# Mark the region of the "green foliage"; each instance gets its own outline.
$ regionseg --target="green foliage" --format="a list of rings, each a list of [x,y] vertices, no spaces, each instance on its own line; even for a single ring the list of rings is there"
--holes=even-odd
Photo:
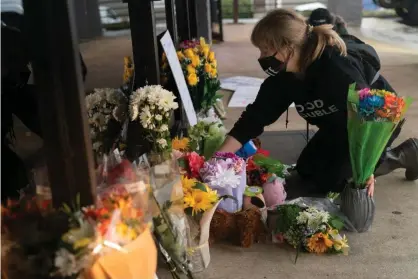
[[[239,5],[239,18],[253,18],[254,12],[253,10],[254,8],[251,0],[238,0],[239,2],[238,7]],[[222,14],[223,18],[233,18],[233,0],[222,0]]]
[[[285,205],[281,205],[277,207],[278,218],[277,219],[276,233],[284,233],[288,232],[290,228],[297,225],[296,220],[296,219],[299,215],[299,214],[302,210],[301,206],[291,204],[287,204]]]

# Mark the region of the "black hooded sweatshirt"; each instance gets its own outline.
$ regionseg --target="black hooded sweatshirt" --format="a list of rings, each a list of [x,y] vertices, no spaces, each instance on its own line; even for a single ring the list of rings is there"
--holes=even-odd
[[[316,125],[319,129],[323,129],[331,131],[336,139],[347,138],[347,96],[349,85],[355,82],[358,88],[368,87],[373,83],[372,88],[379,88],[394,91],[383,77],[379,76],[380,62],[376,51],[370,46],[353,36],[347,35],[342,37],[347,44],[348,56],[341,56],[337,49],[332,47],[326,47],[322,55],[308,67],[303,76],[289,72],[282,72],[275,76],[268,77],[263,83],[255,101],[247,107],[229,134],[243,144],[258,136],[264,131],[264,127],[274,123],[288,108],[294,102],[299,115],[312,125]]]
[[[342,37],[346,43],[348,56],[341,56],[338,50],[332,47],[326,47],[322,55],[308,67],[304,75],[287,72],[282,72],[275,76],[267,78],[262,85],[255,101],[247,107],[229,134],[243,144],[263,133],[265,127],[275,122],[289,107],[294,102],[299,115],[305,119],[309,124],[318,126],[319,130],[309,142],[298,159],[296,169],[301,177],[312,182],[319,191],[341,191],[346,179],[351,178],[351,169],[347,128],[347,96],[349,87],[353,82],[360,88],[368,87],[388,90],[394,92],[385,79],[379,75],[380,63],[378,56],[374,49],[353,36],[347,35]]]

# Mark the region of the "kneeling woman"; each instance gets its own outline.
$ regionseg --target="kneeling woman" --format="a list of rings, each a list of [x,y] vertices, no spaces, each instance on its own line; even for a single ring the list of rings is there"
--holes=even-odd
[[[380,68],[379,58],[373,48],[361,42],[362,46],[358,48],[353,44],[348,44],[348,48],[344,42],[333,29],[333,25],[322,25],[314,27],[306,24],[304,18],[291,11],[279,9],[269,13],[256,24],[251,36],[252,43],[260,49],[259,63],[265,72],[270,75],[263,83],[254,103],[248,106],[229,134],[220,150],[226,152],[235,152],[245,143],[263,133],[264,127],[273,123],[286,111],[290,104],[295,103],[298,112],[310,125],[316,125],[319,129],[302,152],[297,162],[296,171],[286,181],[286,188],[289,198],[331,191],[341,191],[346,182],[351,176],[347,128],[347,92],[350,84],[355,82],[359,88],[385,84],[378,81],[384,77],[379,77],[378,72]],[[418,179],[418,139],[410,139],[398,147],[388,151],[382,155],[383,160],[375,174],[383,175],[399,167],[406,168],[406,179],[413,180]],[[369,194],[373,195],[374,179],[372,176],[369,181]],[[390,90],[392,88],[379,88]]]

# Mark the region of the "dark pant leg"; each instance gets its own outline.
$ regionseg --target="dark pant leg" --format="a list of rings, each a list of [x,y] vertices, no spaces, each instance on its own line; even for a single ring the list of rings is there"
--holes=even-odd
[[[320,129],[309,142],[299,157],[296,168],[297,176],[293,175],[286,180],[286,188],[289,198],[294,198],[301,194],[308,195],[325,194],[330,191],[342,191],[347,179],[351,177],[351,169],[348,145],[348,139],[346,129],[330,131]]]

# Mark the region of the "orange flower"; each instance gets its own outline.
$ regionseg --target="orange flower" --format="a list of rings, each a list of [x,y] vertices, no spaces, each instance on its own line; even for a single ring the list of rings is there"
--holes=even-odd
[[[308,247],[309,252],[311,252],[319,254],[327,252],[329,248],[331,248],[333,244],[333,241],[329,239],[329,238],[328,234],[322,233],[317,233],[308,238],[307,249]]]
[[[385,102],[385,108],[393,108],[397,107],[397,100],[398,98],[394,95],[390,94],[386,94],[384,98]]]

